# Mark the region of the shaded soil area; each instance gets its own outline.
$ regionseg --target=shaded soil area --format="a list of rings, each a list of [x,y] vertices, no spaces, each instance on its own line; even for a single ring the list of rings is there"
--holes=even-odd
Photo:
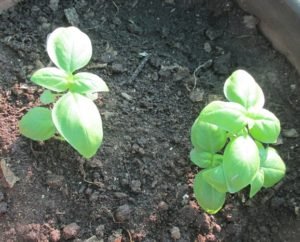
[[[276,52],[255,27],[256,20],[240,9],[231,1],[183,1],[178,4],[173,1],[121,0],[108,1],[102,0],[90,1],[86,0],[60,1],[58,7],[46,1],[29,0],[0,15],[0,156],[20,179],[12,189],[0,187],[0,241],[64,241],[68,239],[76,241],[193,241],[297,241],[300,237],[299,209],[300,205],[299,150],[299,76],[285,58]],[[213,216],[204,213],[196,204],[192,191],[193,179],[198,170],[191,163],[188,157],[191,146],[189,133],[192,124],[203,107],[210,101],[223,98],[222,87],[227,76],[238,68],[244,68],[254,76],[265,92],[267,108],[276,114],[281,121],[283,131],[280,144],[276,147],[287,164],[287,176],[273,188],[259,192],[253,199],[249,200],[247,191],[228,196],[225,207],[217,214]],[[40,143],[31,141],[19,135],[17,122],[30,107],[40,104],[38,98],[42,90],[28,80],[35,69],[50,65],[45,48],[45,42],[48,34],[57,27],[75,23],[91,38],[93,46],[93,59],[85,69],[102,77],[108,84],[111,92],[100,95],[97,104],[103,119],[104,131],[104,142],[96,157],[86,161],[65,143],[55,140]],[[65,12],[66,8],[77,13],[78,18],[70,18]]]

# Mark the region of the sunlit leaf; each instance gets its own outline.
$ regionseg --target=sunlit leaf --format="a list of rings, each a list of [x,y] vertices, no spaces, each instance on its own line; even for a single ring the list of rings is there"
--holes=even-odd
[[[206,168],[211,166],[212,165],[213,157],[214,155],[212,153],[203,151],[200,151],[194,148],[190,153],[190,158],[193,163],[201,168]]]
[[[40,99],[42,103],[47,105],[48,104],[55,102],[56,96],[56,95],[51,92],[52,91],[46,90],[41,94]]]
[[[207,183],[208,183],[215,189],[219,192],[221,193],[225,193],[228,191],[224,174],[222,165],[212,168],[208,169],[206,169],[202,172],[203,174],[203,176]]]
[[[225,193],[221,193],[214,189],[211,185],[207,183],[203,176],[203,172],[201,172],[196,175],[194,182],[194,186],[193,187],[195,196],[197,201],[202,208],[207,212],[211,214],[214,214],[218,212],[222,207],[225,201],[226,194]]]
[[[83,93],[87,93],[87,92],[91,93],[100,92],[108,92],[109,90],[106,84],[103,80],[103,79],[96,75],[91,73],[83,72],[81,72],[74,75],[72,85],[70,86],[70,90],[74,92]]]
[[[224,152],[223,161],[223,166],[225,178],[227,183],[227,187],[229,192],[234,193],[239,191],[243,188],[250,184],[255,175],[259,168],[260,162],[259,152],[257,147],[254,141],[248,136],[240,136],[231,140],[226,147]]]
[[[243,70],[238,70],[233,72],[231,76],[226,80],[224,87],[224,93],[226,97],[229,101],[238,103],[242,105],[247,109],[252,107],[261,108],[263,107],[265,102],[264,95],[262,90],[251,75],[247,72]]]
[[[261,168],[264,172],[264,182],[263,186],[267,188],[271,187],[281,180],[284,176],[286,171],[286,167],[285,164],[274,148],[269,147],[265,150],[267,151],[267,155],[266,159],[261,161]]]
[[[260,191],[263,186],[264,182],[264,171],[261,169],[259,169],[252,181],[250,185],[250,198],[251,198],[256,195],[256,193]]]
[[[280,132],[280,122],[274,114],[269,111],[265,109],[255,109],[248,113],[248,117],[253,120],[253,122],[252,127],[248,129],[250,130],[250,134],[257,140],[264,143],[276,143],[278,137]]]
[[[203,122],[198,118],[194,123],[191,130],[191,138],[193,146],[197,149],[213,153],[220,151],[224,146],[226,142],[226,134],[225,130],[223,130],[212,124]]]
[[[47,51],[50,58],[55,65],[70,74],[79,69],[83,67],[90,61],[92,54],[92,47],[91,42],[88,36],[77,28],[72,26],[73,27],[61,27],[54,30],[49,36],[47,42]]]
[[[21,134],[33,140],[39,141],[43,141],[48,139],[52,137],[55,133],[56,132],[51,116],[51,112],[49,109],[42,107],[36,107],[31,109],[22,117],[22,118],[19,123],[19,126]]]
[[[68,74],[62,70],[59,69],[54,67],[48,67],[37,70],[31,77],[31,81],[43,87],[51,90],[57,92],[62,92],[67,90],[68,88],[68,82],[67,77],[68,79]]]
[[[247,123],[246,111],[244,107],[239,104],[230,102],[217,101],[213,101],[204,108],[200,114],[200,121],[201,121],[216,125],[220,128],[225,130],[231,133],[236,133],[244,128]]]
[[[63,96],[55,103],[52,114],[53,121],[58,131],[69,144],[74,148],[82,155],[87,158],[89,158],[93,156],[101,145],[103,135],[102,130],[102,124],[100,115],[98,110],[95,104],[88,98],[82,95],[75,93],[68,93]]]

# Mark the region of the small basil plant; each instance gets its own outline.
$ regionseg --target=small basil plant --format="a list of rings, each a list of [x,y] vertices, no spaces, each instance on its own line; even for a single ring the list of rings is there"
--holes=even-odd
[[[97,92],[107,92],[108,88],[105,82],[97,75],[87,72],[77,72],[78,70],[87,65],[91,58],[92,54],[92,47],[90,39],[87,35],[75,27],[61,27],[56,29],[48,36],[47,43],[47,52],[51,60],[57,67],[48,67],[37,70],[31,77],[31,81],[47,89],[40,95],[40,101],[45,105],[41,107],[35,107],[29,110],[22,118],[19,123],[19,126],[21,134],[35,141],[43,141],[55,136],[66,141],[85,158],[90,158],[96,153],[102,142],[103,134],[101,117],[97,108],[93,101],[97,96]]]
[[[263,91],[250,74],[243,70],[236,70],[226,81],[224,87],[224,93],[228,102],[222,101],[214,101],[210,103],[203,109],[193,125],[191,131],[191,139],[193,148],[190,154],[190,158],[193,163],[203,169],[195,176],[194,185],[194,193],[197,201],[202,208],[207,212],[211,214],[217,213],[223,206],[227,193],[235,193],[250,185],[250,199],[263,187],[267,188],[271,187],[282,179],[285,174],[286,168],[283,161],[274,148],[270,147],[269,144],[275,144],[280,132],[280,122],[274,114],[263,107],[265,102]]]

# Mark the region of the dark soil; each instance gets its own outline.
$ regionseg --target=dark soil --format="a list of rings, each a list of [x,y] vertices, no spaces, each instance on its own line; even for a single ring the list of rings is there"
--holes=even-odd
[[[20,179],[12,189],[0,188],[0,241],[56,241],[74,236],[77,241],[143,241],[299,241],[300,233],[299,210],[300,206],[299,149],[300,137],[282,137],[282,144],[276,147],[287,164],[287,173],[282,182],[270,189],[264,189],[251,200],[248,199],[248,191],[227,197],[226,206],[215,216],[205,214],[195,203],[192,191],[193,178],[197,171],[187,157],[191,148],[189,130],[200,111],[209,101],[222,98],[222,87],[227,76],[238,68],[245,68],[255,77],[265,92],[267,107],[279,117],[283,129],[295,129],[300,133],[299,76],[283,56],[276,52],[255,27],[251,29],[245,26],[244,18],[247,14],[239,9],[232,1],[185,1],[178,5],[165,3],[173,1],[123,0],[107,1],[103,0],[91,1],[85,0],[61,1],[57,9],[52,10],[49,6],[49,1],[26,0],[0,16],[0,155]],[[108,84],[110,92],[100,97],[97,103],[103,118],[104,128],[104,142],[97,155],[92,160],[84,160],[67,144],[53,139],[44,143],[33,142],[19,135],[17,122],[28,109],[38,103],[38,97],[42,90],[30,82],[29,78],[33,71],[50,63],[45,48],[46,35],[57,27],[70,25],[63,10],[74,7],[79,17],[79,27],[90,36],[94,48],[92,61],[86,69],[102,77]],[[144,57],[145,52],[152,56]]]

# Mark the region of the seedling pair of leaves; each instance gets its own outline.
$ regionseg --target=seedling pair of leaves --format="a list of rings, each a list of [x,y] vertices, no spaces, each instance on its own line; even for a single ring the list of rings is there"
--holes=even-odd
[[[263,187],[267,188],[272,186],[282,179],[285,173],[286,168],[284,163],[274,148],[269,147],[269,144],[276,143],[278,137],[280,132],[280,122],[274,114],[263,108],[265,101],[264,95],[260,87],[249,73],[243,70],[236,70],[226,81],[224,87],[224,94],[228,101],[213,101],[204,108],[194,123],[191,130],[191,140],[194,147],[190,154],[191,161],[202,169],[196,176],[194,182],[194,190],[195,196],[200,206],[209,213],[213,214],[219,211],[225,202],[226,193],[235,193],[250,185],[250,199]]]
[[[101,117],[97,108],[93,101],[97,96],[97,92],[107,92],[108,88],[105,82],[97,75],[87,72],[75,72],[88,64],[92,55],[92,46],[89,37],[84,33],[75,27],[69,27],[65,28],[61,27],[53,31],[49,36],[47,40],[47,51],[50,58],[56,67],[49,67],[43,68],[35,72],[31,77],[31,81],[47,89],[43,93],[40,98],[41,102],[50,107],[35,107],[29,110],[22,118],[19,124],[20,131],[24,136],[37,141],[43,141],[57,135],[65,140],[85,158],[90,158],[96,153],[101,144],[103,136]]]

